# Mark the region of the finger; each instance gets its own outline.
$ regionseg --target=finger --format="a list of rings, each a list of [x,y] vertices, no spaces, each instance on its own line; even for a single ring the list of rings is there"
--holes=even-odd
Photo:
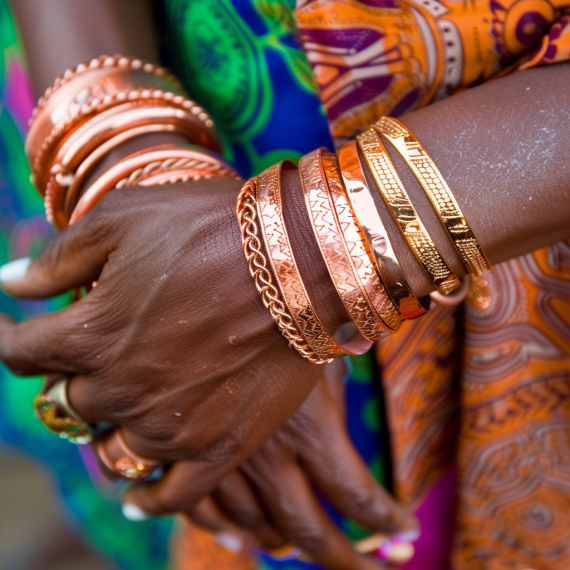
[[[351,441],[343,425],[339,422],[327,424],[327,440],[329,444],[325,449],[317,443],[322,439],[315,437],[307,438],[306,445],[300,449],[300,458],[309,476],[336,510],[343,516],[352,520],[374,533],[396,534],[403,533],[405,537],[416,536],[420,525],[414,515],[396,501],[375,479]]]
[[[76,303],[61,311],[33,318],[20,323],[5,315],[0,315],[0,360],[17,375],[35,375],[53,372],[88,372],[92,369],[90,355],[98,348],[87,343],[85,333],[89,326],[86,312],[82,303]]]
[[[35,259],[25,258],[11,262],[0,268],[0,283],[7,293],[16,297],[28,299],[48,298],[65,292],[73,288],[88,285],[97,280],[102,268],[114,246],[116,237],[109,222],[106,226],[102,215],[100,213],[87,216],[77,224],[66,229],[51,240],[40,254]]]
[[[258,461],[253,458],[242,467],[250,480],[254,483],[263,503],[266,507],[273,523],[289,542],[301,549],[317,564],[331,570],[378,570],[378,564],[371,559],[356,552],[347,538],[334,524],[318,502],[309,482],[297,464],[291,463],[281,463],[278,468],[264,461]]]
[[[263,547],[269,549],[278,549],[285,545],[286,541],[269,522],[250,486],[247,481],[239,471],[234,471],[227,476],[213,492],[212,496],[221,511],[238,526],[251,532]]]
[[[221,462],[193,461],[182,461],[174,464],[164,475],[160,480],[138,483],[132,486],[126,493],[124,499],[124,504],[133,505],[149,516],[156,516],[177,513],[191,513],[201,499],[211,492],[234,466],[225,464]]]

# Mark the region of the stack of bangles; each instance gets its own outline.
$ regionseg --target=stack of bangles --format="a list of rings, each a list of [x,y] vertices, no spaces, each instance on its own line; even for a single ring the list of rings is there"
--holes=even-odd
[[[65,72],[42,97],[32,115],[26,140],[26,151],[32,171],[32,180],[44,200],[47,218],[59,231],[77,222],[109,191],[132,186],[153,186],[202,178],[221,177],[239,178],[237,172],[220,157],[221,144],[212,120],[202,108],[188,98],[182,86],[167,70],[139,60],[118,55],[99,57]],[[67,398],[69,378],[61,378],[47,383],[34,401],[35,414],[49,430],[74,443],[94,443],[103,467],[114,474],[131,479],[143,479],[159,474],[162,466],[154,461],[140,457],[128,447],[120,430],[111,426],[89,425],[74,411]],[[126,142],[151,133],[173,133],[187,140],[187,144],[170,144],[151,147],[130,155],[115,163],[86,187],[87,182],[94,171],[109,154]]]
[[[455,198],[427,151],[410,131],[396,119],[385,117],[342,147],[337,156],[321,148],[301,158],[299,173],[307,211],[320,252],[339,297],[357,332],[349,342],[340,343],[324,325],[311,301],[293,252],[283,210],[281,171],[295,166],[287,162],[278,164],[246,182],[238,198],[237,213],[246,257],[250,271],[265,306],[270,312],[282,334],[301,355],[313,363],[326,363],[337,357],[360,354],[368,350],[373,342],[395,332],[405,320],[417,318],[428,310],[429,299],[417,299],[407,281],[375,204],[374,192],[378,191],[409,247],[436,288],[431,297],[444,305],[456,304],[466,297],[469,287],[469,274],[461,283],[439,252],[421,220],[382,142],[387,140],[406,161],[427,195],[447,233],[471,276],[477,277],[490,268],[490,264],[467,222]],[[364,163],[373,176],[377,189],[371,189],[364,174]]]

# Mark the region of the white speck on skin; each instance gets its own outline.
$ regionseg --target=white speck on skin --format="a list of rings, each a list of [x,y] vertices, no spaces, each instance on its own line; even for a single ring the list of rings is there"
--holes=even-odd
[[[533,196],[529,197],[529,201],[530,200],[534,199],[531,197]]]
[[[179,412],[175,412],[174,415],[178,417],[182,416],[181,415],[181,413]]]
[[[86,323],[82,326],[84,326],[84,328],[88,328],[88,324]]]

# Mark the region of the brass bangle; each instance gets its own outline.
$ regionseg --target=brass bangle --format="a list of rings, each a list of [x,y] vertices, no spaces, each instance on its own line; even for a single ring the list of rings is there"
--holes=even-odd
[[[259,233],[256,194],[257,178],[252,178],[243,187],[238,197],[236,211],[246,258],[250,273],[260,294],[264,306],[268,309],[280,332],[289,341],[289,346],[295,349],[303,357],[313,363],[318,364],[329,363],[330,359],[322,359],[318,357],[298,331],[291,315],[284,303],[281,293],[274,284],[274,280],[267,266],[267,258],[263,252]]]
[[[449,236],[466,266],[470,274],[478,276],[491,268],[490,263],[468,224],[456,200],[444,179],[426,150],[411,132],[402,123],[392,118],[384,117],[374,125],[380,133],[388,139],[405,160],[412,170],[428,196]]]
[[[422,266],[438,290],[443,294],[448,294],[460,287],[461,283],[449,267],[440,254],[419,217],[399,177],[393,164],[386,151],[379,134],[373,127],[357,136],[358,144],[377,185],[378,190],[411,250]]]
[[[350,202],[368,243],[376,267],[389,295],[397,309],[404,319],[412,319],[424,315],[429,305],[423,306],[413,293],[397,260],[388,234],[376,208],[372,194],[368,186],[358,153],[356,142],[351,141],[342,147],[339,153],[339,162],[344,182]]]
[[[301,158],[299,169],[302,188],[308,213],[318,246],[332,281],[348,314],[362,335],[370,341],[375,341],[393,332],[384,323],[374,308],[357,274],[354,263],[362,263],[360,258],[353,260],[337,215],[336,215],[332,192],[336,190],[335,197],[340,204],[336,204],[340,208],[350,208],[343,189],[334,184],[335,173],[340,183],[335,155],[323,154],[323,149],[319,149]],[[368,261],[366,251],[364,251],[364,262]],[[352,252],[355,257],[358,252]],[[337,195],[340,189],[341,195]]]
[[[362,354],[368,350],[371,345],[359,333],[355,339],[342,346],[336,341],[321,322],[310,301],[295,260],[288,235],[283,213],[283,207],[280,178],[282,162],[268,169],[258,176],[256,188],[256,198],[259,220],[271,268],[283,300],[298,330],[318,357],[323,360],[342,356]]]

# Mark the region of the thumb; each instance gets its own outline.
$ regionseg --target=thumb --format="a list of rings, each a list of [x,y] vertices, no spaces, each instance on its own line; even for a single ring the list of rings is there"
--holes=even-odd
[[[43,251],[34,259],[24,258],[13,261],[0,267],[0,285],[9,295],[24,299],[39,299],[52,297],[77,287],[90,284],[98,278],[109,254],[115,248],[111,228],[102,228],[102,223],[95,216],[87,217],[75,225],[68,228],[49,241]]]

